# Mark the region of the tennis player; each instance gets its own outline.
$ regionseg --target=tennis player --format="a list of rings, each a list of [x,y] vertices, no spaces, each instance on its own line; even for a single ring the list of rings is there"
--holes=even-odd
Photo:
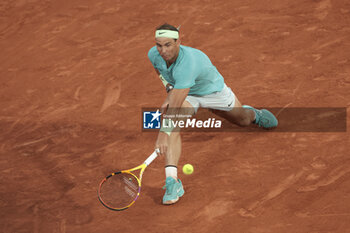
[[[149,50],[148,56],[156,71],[166,87],[167,92],[167,96],[161,108],[166,115],[175,115],[179,113],[189,115],[194,115],[197,111],[199,107],[208,108],[218,115],[239,126],[247,126],[252,123],[266,129],[274,128],[278,125],[278,121],[272,113],[265,109],[259,110],[247,105],[242,105],[232,91],[225,83],[223,77],[212,63],[206,54],[197,49],[181,45],[179,34],[179,30],[174,26],[167,24],[163,24],[156,29],[155,36],[156,45]],[[163,204],[172,204],[177,202],[184,193],[183,185],[177,175],[177,167],[181,152],[181,144],[180,131],[162,127],[159,132],[155,147],[160,149],[160,154],[165,156],[165,169],[166,179],[164,188],[166,189],[163,199]]]

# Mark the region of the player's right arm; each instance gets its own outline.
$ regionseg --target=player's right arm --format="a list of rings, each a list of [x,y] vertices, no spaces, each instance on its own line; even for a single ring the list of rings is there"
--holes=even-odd
[[[148,57],[154,68],[159,78],[162,82],[168,93],[171,89],[172,91],[173,86],[165,79],[157,68],[159,65],[159,54],[156,48],[156,46],[155,46],[151,48],[148,53]]]
[[[155,70],[158,76],[162,82],[165,87],[167,91],[167,97],[165,101],[163,103],[161,107],[161,112],[164,113],[165,113],[166,110],[168,106],[169,102],[169,95],[172,89],[172,85],[168,83],[160,73],[158,69],[155,68]]]
[[[155,70],[159,77],[160,73],[158,70],[158,69],[155,68]]]

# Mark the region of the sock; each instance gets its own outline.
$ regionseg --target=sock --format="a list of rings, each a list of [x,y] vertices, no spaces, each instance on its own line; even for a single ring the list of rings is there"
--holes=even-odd
[[[254,118],[253,123],[257,124],[257,123],[259,120],[259,116],[256,112],[255,108],[252,107],[248,105],[242,105],[243,108],[245,108],[253,110],[255,117],[254,116],[255,120]]]
[[[254,123],[257,124],[258,124],[258,123],[260,119],[259,113],[258,115],[256,111],[258,111],[258,109],[256,109],[254,110],[255,116],[255,118]]]
[[[166,166],[165,167],[165,171],[166,177],[172,177],[176,179],[177,181],[177,167],[173,165],[168,165]]]
[[[257,123],[259,119],[259,117],[257,113],[255,113],[257,112],[253,110],[255,115],[255,117],[253,118],[255,118],[253,122],[253,123],[257,124]]]

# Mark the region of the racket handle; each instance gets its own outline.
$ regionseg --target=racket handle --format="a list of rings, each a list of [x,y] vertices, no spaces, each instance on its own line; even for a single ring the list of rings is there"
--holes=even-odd
[[[158,156],[159,150],[160,149],[156,149],[145,161],[144,164],[148,165],[147,166],[151,163],[152,163],[154,159]]]

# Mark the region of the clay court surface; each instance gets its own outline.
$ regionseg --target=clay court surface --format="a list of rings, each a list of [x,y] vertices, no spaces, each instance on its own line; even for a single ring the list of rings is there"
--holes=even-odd
[[[0,4],[0,155],[0,232],[8,233],[145,232],[172,232],[303,233],[350,233],[350,185],[349,126],[342,132],[202,132],[187,132],[183,134],[183,152],[180,164],[192,163],[196,171],[190,176],[180,174],[186,193],[176,205],[164,207],[161,203],[164,181],[163,158],[159,158],[147,168],[143,178],[142,194],[136,204],[124,212],[114,212],[102,207],[97,198],[98,182],[109,173],[138,165],[153,151],[157,133],[141,132],[142,107],[160,107],[166,95],[147,57],[147,52],[154,44],[154,28],[165,22],[181,26],[182,44],[200,49],[208,55],[242,103],[258,106],[285,108],[296,107],[350,107],[350,2],[344,0],[248,1],[200,0],[186,1],[135,1],[103,0],[99,1],[3,0]]]

